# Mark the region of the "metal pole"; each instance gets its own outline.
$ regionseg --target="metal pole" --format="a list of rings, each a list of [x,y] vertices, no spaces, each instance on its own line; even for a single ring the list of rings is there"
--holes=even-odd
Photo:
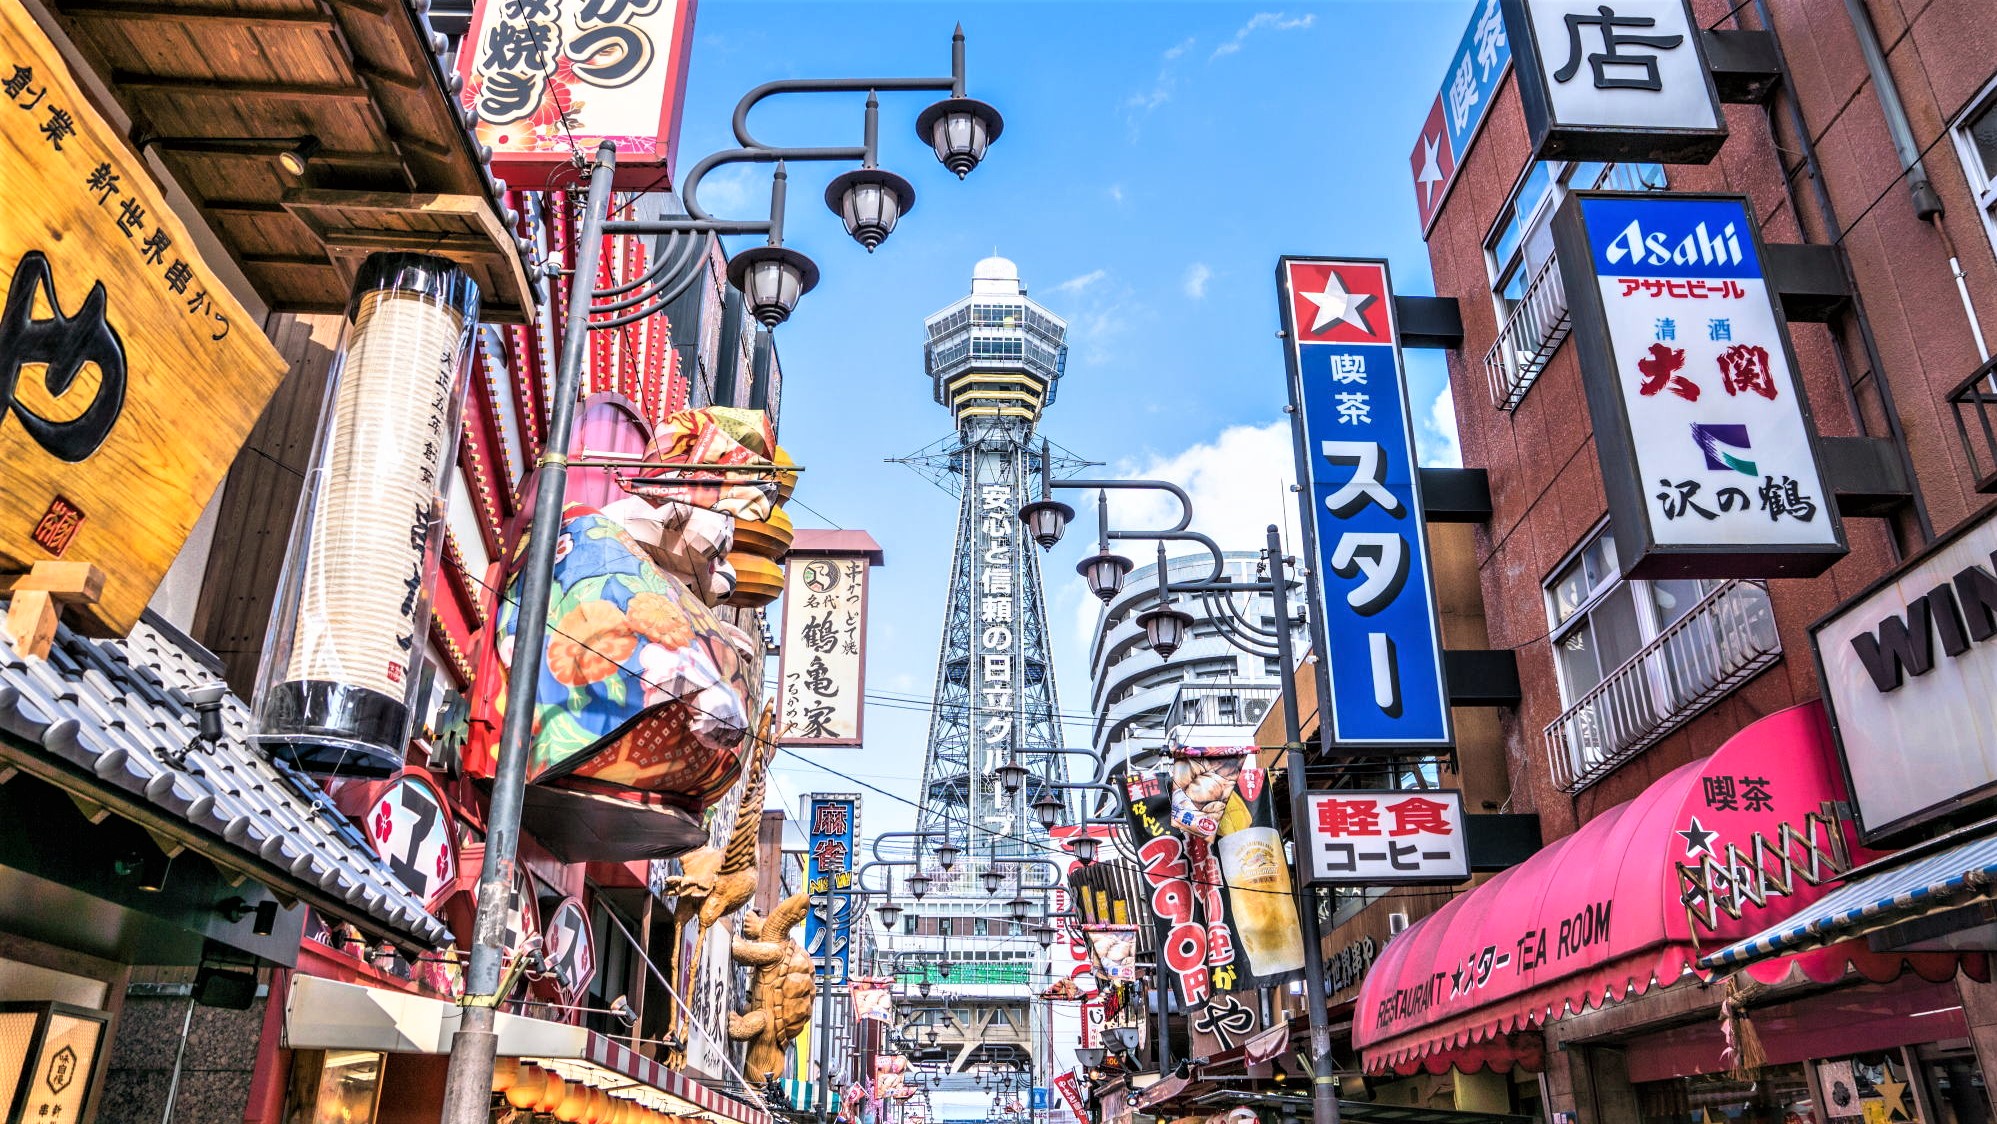
[[[820,1124],[827,1124],[830,1118],[830,1047],[833,1030],[832,979],[833,952],[836,933],[834,914],[836,904],[835,873],[827,870],[824,920],[821,926],[824,953],[823,958],[821,1008],[822,1015],[818,1035],[818,1097],[817,1116]]]
[[[444,1124],[487,1124],[497,1040],[495,1030],[508,906],[515,880],[518,839],[537,683],[543,664],[541,638],[546,626],[556,546],[563,508],[568,451],[586,351],[589,312],[616,163],[615,145],[606,141],[597,148],[577,253],[546,442],[536,467],[536,499],[521,582],[514,656],[508,679],[508,700],[492,790],[464,997],[460,1001],[460,1022],[452,1040],[441,1120]]]
[[[1313,1124],[1339,1124],[1340,1112],[1332,1067],[1321,941],[1315,891],[1306,882],[1308,857],[1299,846],[1296,856],[1295,884],[1305,956],[1304,977],[1309,1031],[1311,1040]],[[1307,804],[1305,796],[1308,784],[1296,684],[1296,673],[1287,602],[1287,572],[1280,533],[1276,525],[1266,528],[1273,614],[1277,623],[1277,643],[1291,803],[1293,841],[1303,838]]]

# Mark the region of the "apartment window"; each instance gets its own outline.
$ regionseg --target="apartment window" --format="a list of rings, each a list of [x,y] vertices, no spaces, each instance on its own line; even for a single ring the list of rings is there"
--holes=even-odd
[[[1554,257],[1550,220],[1569,191],[1596,188],[1632,191],[1664,189],[1665,179],[1662,165],[1543,161],[1530,166],[1498,217],[1486,242],[1486,256],[1500,331],[1484,361],[1495,405],[1507,411],[1515,407],[1570,330],[1567,301],[1557,269],[1550,268]]]
[[[1553,775],[1566,791],[1579,790],[1670,733],[1778,658],[1781,650],[1765,588],[1759,582],[1686,579],[1623,581],[1610,531],[1605,526],[1592,534],[1546,583],[1545,596],[1564,712],[1545,732]]]
[[[1997,79],[1993,79],[1956,121],[1953,132],[1962,165],[1983,216],[1986,233],[1997,248]]]
[[[948,917],[938,918],[938,928],[940,935],[946,936],[955,935],[954,930],[953,919]]]
[[[973,935],[988,935],[989,926],[988,919],[983,917],[973,918]]]

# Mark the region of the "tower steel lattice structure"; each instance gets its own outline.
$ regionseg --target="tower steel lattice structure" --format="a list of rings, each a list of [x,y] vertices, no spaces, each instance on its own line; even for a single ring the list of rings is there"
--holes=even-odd
[[[1017,516],[1042,468],[1043,449],[1035,434],[1042,411],[1054,401],[1066,359],[1066,322],[1030,298],[1013,262],[995,256],[976,263],[971,293],[926,319],[925,365],[937,402],[950,408],[957,432],[909,461],[959,497],[957,535],[939,652],[923,782],[922,829],[940,830],[980,866],[982,860],[1044,856],[1045,832],[1027,809],[1049,791],[1072,810],[1067,792],[1043,787],[1066,779],[1064,757],[1046,752],[1063,744],[1038,552]],[[1011,761],[1029,769],[1029,779],[1018,793],[1006,793],[996,771]]]

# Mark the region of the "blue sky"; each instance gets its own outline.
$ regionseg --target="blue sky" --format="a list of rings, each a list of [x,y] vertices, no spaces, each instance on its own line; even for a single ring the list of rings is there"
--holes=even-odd
[[[865,748],[808,754],[905,800],[865,793],[866,831],[907,828],[919,779],[955,514],[954,500],[904,466],[885,464],[948,433],[948,413],[932,401],[921,363],[921,319],[967,292],[972,263],[995,250],[1016,261],[1034,296],[1070,322],[1071,361],[1041,432],[1119,475],[1165,475],[1193,488],[1201,526],[1228,547],[1254,548],[1267,521],[1296,519],[1284,489],[1291,463],[1273,275],[1279,253],[1387,257],[1400,293],[1432,292],[1407,159],[1470,11],[1470,0],[1413,0],[1278,5],[1222,3],[801,3],[701,0],[687,95],[680,162],[732,144],[728,117],[742,92],[772,78],[948,74],[951,26],[961,19],[968,38],[969,93],[999,107],[1007,124],[985,163],[959,184],[914,137],[913,119],[932,95],[884,95],[882,165],[914,181],[918,205],[875,255],[853,244],[819,200],[835,165],[793,167],[788,243],[816,259],[824,279],[778,334],[785,377],[781,438],[806,471],[793,508],[797,524],[867,529],[884,546],[889,564],[875,574],[868,684],[869,702]],[[1076,533],[1045,559],[1063,713],[1086,715],[1088,597],[1071,569],[1088,536]],[[862,100],[813,95],[764,103],[751,122],[760,141],[802,145],[858,144]],[[1454,463],[1440,354],[1409,352],[1413,403],[1429,463]],[[700,199],[716,215],[763,214],[768,171],[710,176]],[[858,787],[785,754],[772,797],[794,809],[800,793]],[[1087,725],[1075,722],[1067,743],[1087,745]]]

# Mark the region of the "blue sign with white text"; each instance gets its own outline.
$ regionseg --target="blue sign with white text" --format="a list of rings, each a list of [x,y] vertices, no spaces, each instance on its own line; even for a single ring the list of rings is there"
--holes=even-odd
[[[1441,748],[1451,744],[1452,734],[1410,412],[1394,325],[1390,279],[1384,262],[1283,259],[1281,278],[1305,449],[1302,475],[1316,547],[1318,646],[1330,679],[1329,742],[1352,747]]]
[[[815,795],[808,797],[806,826],[808,835],[807,878],[813,905],[806,918],[806,949],[820,965],[828,983],[842,983],[849,979],[854,896],[844,892],[851,889],[857,837],[858,797]],[[829,890],[831,894],[829,926],[825,898]]]

